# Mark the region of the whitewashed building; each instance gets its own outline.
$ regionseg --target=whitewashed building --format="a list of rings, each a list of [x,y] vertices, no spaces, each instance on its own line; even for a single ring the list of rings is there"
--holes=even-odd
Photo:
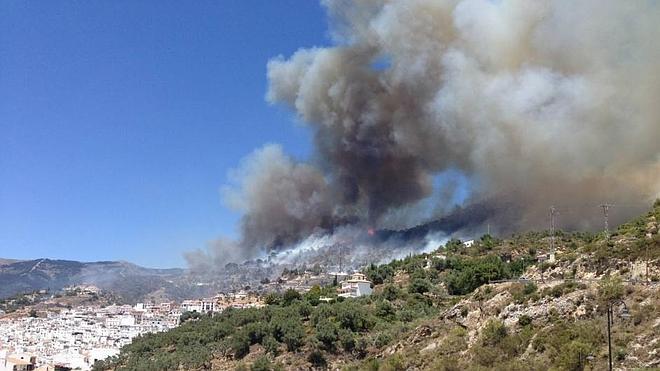
[[[214,298],[205,298],[201,300],[201,308],[202,312],[206,313],[211,312],[216,312],[217,310],[217,300]]]
[[[184,300],[181,305],[181,311],[184,312],[196,312],[201,313],[202,311],[202,304],[200,300]]]
[[[341,282],[340,292],[338,296],[346,298],[352,298],[371,295],[372,291],[371,287],[372,283],[366,279],[365,275],[361,273],[355,273],[348,279]]]
[[[30,371],[36,369],[36,357],[32,355],[26,354],[7,354],[7,352],[3,352],[3,354],[0,359],[0,371]]]

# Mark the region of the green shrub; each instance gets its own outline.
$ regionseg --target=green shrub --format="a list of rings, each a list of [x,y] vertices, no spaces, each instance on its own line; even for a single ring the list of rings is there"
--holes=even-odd
[[[245,325],[245,331],[247,334],[251,344],[261,343],[263,338],[269,334],[269,329],[267,325],[263,323],[259,322],[255,322]]]
[[[466,349],[467,345],[466,334],[467,336],[467,331],[461,327],[458,326],[451,329],[448,335],[442,345],[442,349],[443,353],[455,353],[460,352]]]
[[[313,308],[313,307],[309,302],[305,301],[296,301],[292,306],[292,307],[301,317],[306,319],[311,315]]]
[[[340,343],[343,350],[350,353],[351,352],[355,349],[356,345],[356,341],[354,336],[352,332],[349,330],[344,329],[340,329],[339,331],[338,329],[338,338]]]
[[[311,325],[316,326],[320,322],[327,319],[336,316],[336,305],[326,303],[322,303],[317,306],[313,312],[310,317]]]
[[[268,293],[264,298],[264,303],[268,305],[277,305],[281,303],[282,301],[282,297],[280,294],[276,293]]]
[[[401,310],[397,312],[397,317],[399,321],[404,322],[410,322],[414,320],[417,316],[417,314],[415,311],[406,308]]]
[[[445,249],[446,251],[455,253],[462,249],[464,249],[464,246],[461,240],[453,238],[445,244]]]
[[[289,351],[295,351],[302,345],[305,334],[302,322],[299,317],[293,316],[289,316],[287,317],[274,317],[271,321],[272,332],[275,339],[284,343]]]
[[[203,316],[199,313],[197,312],[185,311],[187,312],[182,313],[179,319],[181,325],[182,324],[189,320],[195,320],[200,318]]]
[[[488,369],[492,369],[498,362],[501,358],[501,351],[495,347],[480,345],[482,344],[476,344],[471,348],[471,352],[473,359],[473,361],[480,365],[487,367]]]
[[[382,332],[377,334],[376,338],[374,340],[374,345],[379,348],[381,348],[391,343],[393,339],[392,335],[387,332]]]
[[[511,277],[509,267],[498,257],[493,255],[483,257],[468,259],[452,259],[448,260],[448,265],[451,269],[451,273],[446,276],[445,281],[449,293],[453,295],[462,295],[470,293],[480,286],[487,283],[492,280],[497,280]]]
[[[602,302],[608,302],[620,299],[624,296],[624,288],[622,280],[619,276],[609,276],[604,278],[600,281],[598,289],[598,293],[599,297]]]
[[[262,341],[262,345],[267,353],[271,354],[274,358],[275,357],[280,354],[279,350],[280,344],[271,336],[266,336]]]
[[[423,294],[431,290],[432,285],[431,284],[428,280],[419,278],[415,278],[410,284],[408,291],[411,293],[416,293]]]
[[[616,360],[620,362],[624,360],[626,360],[625,359],[627,355],[625,348],[620,348],[616,350],[615,355]]]
[[[257,358],[250,368],[251,371],[271,371],[273,368],[272,364],[268,357],[264,356],[260,356],[262,357]]]
[[[315,325],[316,333],[316,339],[320,341],[324,346],[328,350],[334,349],[334,344],[338,339],[338,328],[334,323],[327,320],[325,320]]]
[[[561,346],[560,351],[555,362],[561,369],[568,370],[574,370],[578,371],[582,369],[584,361],[589,354],[591,353],[592,349],[589,345],[579,341],[571,341]]]
[[[462,308],[461,306],[461,310],[460,313],[462,317],[467,317],[467,316],[469,312],[467,307],[463,306]]]
[[[302,298],[301,294],[295,290],[293,289],[287,289],[284,294],[282,300],[283,301],[283,305],[289,305],[293,303],[295,301],[301,300]]]
[[[382,300],[376,303],[375,314],[377,317],[382,318],[387,320],[391,320],[395,315],[396,313],[395,309],[389,301],[385,300]]]
[[[365,269],[363,273],[375,284],[381,284],[394,276],[394,269],[388,264],[377,266],[375,264],[371,264],[370,266]]]
[[[400,289],[394,285],[392,284],[386,284],[383,289],[382,294],[385,299],[389,301],[393,301],[399,299],[403,297],[403,295]]]
[[[319,368],[323,368],[326,366],[327,362],[322,352],[318,350],[313,350],[308,356],[308,360],[313,366],[314,367]]]
[[[322,291],[319,285],[313,285],[310,290],[303,295],[304,299],[314,306],[318,305],[320,302],[319,300],[322,295]]]
[[[231,349],[235,357],[239,359],[242,358],[249,353],[250,339],[246,331],[239,331],[232,336],[231,343]]]
[[[491,346],[495,346],[499,344],[507,335],[507,329],[503,322],[495,319],[491,319],[486,325],[483,330],[481,339],[483,345]]]
[[[387,358],[385,362],[380,365],[379,371],[402,371],[406,370],[405,361],[404,357],[399,354],[395,354]]]
[[[532,282],[528,282],[530,283],[525,284],[523,292],[524,295],[530,295],[535,292],[538,290],[536,289],[538,289],[536,284]]]
[[[509,290],[514,300],[518,304],[522,304],[532,299],[532,296],[536,293],[537,289],[536,284],[530,282],[523,285],[521,284],[513,284]]]
[[[355,301],[346,301],[335,306],[336,308],[336,318],[341,328],[349,329],[354,332],[366,330],[370,328],[373,324],[365,307],[356,303]]]

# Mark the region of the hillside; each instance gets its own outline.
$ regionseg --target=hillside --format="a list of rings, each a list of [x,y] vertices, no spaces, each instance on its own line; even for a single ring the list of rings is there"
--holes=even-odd
[[[88,263],[63,260],[40,259],[19,261],[4,260],[6,264],[0,264],[0,299],[22,293],[26,293],[44,289],[57,291],[69,285],[91,284],[116,293],[129,302],[140,299],[156,291],[166,289],[173,291],[177,288],[173,281],[179,279],[185,272],[181,269],[153,269],[141,267],[127,262],[92,262]]]
[[[375,284],[374,294],[369,297],[321,303],[319,297],[333,295],[334,287],[315,288],[303,296],[291,290],[283,294],[271,294],[267,299],[268,306],[260,309],[228,310],[219,315],[191,320],[171,331],[137,338],[122,350],[119,357],[96,365],[96,369],[143,370],[309,369],[372,370],[604,370],[608,361],[606,307],[613,304],[612,345],[615,368],[621,369],[658,369],[660,365],[660,237],[658,229],[660,200],[648,213],[619,227],[611,235],[587,233],[556,233],[556,260],[543,261],[553,241],[548,232],[532,232],[499,239],[486,235],[469,247],[457,240],[432,253],[413,256],[384,265],[367,267],[364,271]]]
[[[71,290],[66,290],[62,292],[51,292],[47,290],[42,290],[24,294],[17,294],[14,296],[0,300],[0,320],[5,320],[26,317],[34,315],[47,316],[49,312],[59,312],[65,309],[74,308],[82,306],[95,306],[102,307],[114,304],[122,300],[111,293],[103,291],[95,292],[78,288]]]

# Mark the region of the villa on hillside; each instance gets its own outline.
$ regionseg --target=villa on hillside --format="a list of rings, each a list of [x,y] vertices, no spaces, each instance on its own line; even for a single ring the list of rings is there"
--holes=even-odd
[[[371,295],[372,291],[371,287],[372,283],[366,279],[365,275],[361,273],[354,273],[350,278],[341,282],[341,287],[339,290],[339,297],[352,298]]]

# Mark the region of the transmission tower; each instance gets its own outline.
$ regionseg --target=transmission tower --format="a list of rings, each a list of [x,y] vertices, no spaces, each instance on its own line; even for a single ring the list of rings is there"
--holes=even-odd
[[[600,205],[603,211],[605,227],[605,234],[608,239],[609,237],[609,209],[615,206],[612,204],[605,203]]]
[[[555,251],[555,239],[556,219],[556,215],[558,214],[558,210],[553,206],[550,207],[551,231],[551,252],[554,253]]]

